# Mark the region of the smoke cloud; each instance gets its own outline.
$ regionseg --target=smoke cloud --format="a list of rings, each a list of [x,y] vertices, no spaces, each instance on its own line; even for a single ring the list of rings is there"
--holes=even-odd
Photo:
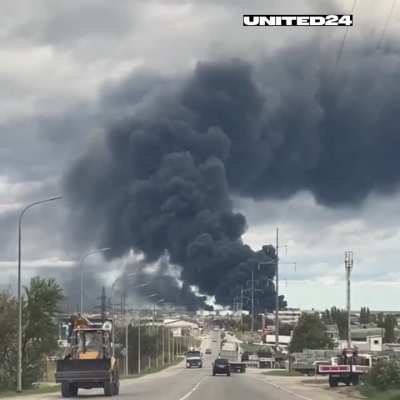
[[[239,287],[249,279],[251,269],[261,281],[256,303],[261,309],[273,307],[274,288],[272,284],[274,249],[269,246],[255,252],[240,239],[246,228],[246,218],[232,209],[231,194],[254,198],[286,198],[302,190],[310,191],[319,203],[332,207],[357,206],[372,192],[389,193],[398,189],[400,177],[400,138],[397,122],[399,111],[399,54],[388,51],[376,53],[359,42],[344,54],[340,70],[332,74],[332,50],[316,43],[281,50],[269,59],[252,64],[239,59],[198,63],[191,76],[164,80],[153,79],[148,92],[143,89],[143,81],[135,93],[134,77],[112,90],[107,99],[114,99],[119,109],[111,111],[112,105],[104,111],[117,118],[107,126],[105,140],[89,150],[66,175],[65,184],[77,228],[75,232],[77,240],[112,247],[111,257],[123,257],[131,248],[143,252],[146,262],[157,262],[167,249],[171,263],[181,266],[180,278],[186,287],[194,284],[202,294],[214,295],[218,304],[230,304]],[[260,272],[256,267],[259,262],[269,263]]]

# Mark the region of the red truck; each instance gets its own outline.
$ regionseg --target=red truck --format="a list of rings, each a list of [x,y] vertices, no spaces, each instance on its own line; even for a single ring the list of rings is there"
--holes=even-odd
[[[351,348],[353,349],[344,349],[342,354],[334,360],[333,360],[331,365],[324,365],[322,364],[318,366],[318,373],[321,375],[329,375],[329,387],[336,387],[341,382],[347,385],[351,384],[356,385],[358,384],[361,376],[368,373],[371,363],[371,356],[366,354],[359,355],[357,349]]]

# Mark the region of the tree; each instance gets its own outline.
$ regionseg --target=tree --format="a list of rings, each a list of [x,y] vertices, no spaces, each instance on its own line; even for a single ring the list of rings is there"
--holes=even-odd
[[[381,312],[380,312],[377,317],[377,326],[381,328],[384,328],[384,314]]]
[[[0,294],[0,388],[5,389],[15,387],[16,371],[15,367],[17,362],[17,313],[17,304],[16,299],[6,292]]]
[[[386,343],[391,343],[395,342],[395,328],[397,324],[397,322],[395,316],[387,315],[384,320],[384,332],[385,330],[383,341]]]
[[[42,378],[45,365],[45,357],[57,348],[57,323],[55,318],[58,304],[62,297],[62,288],[52,279],[32,278],[29,288],[25,288],[25,294],[22,298],[22,351],[23,387],[28,387],[34,382]],[[16,375],[17,353],[17,303],[14,297],[4,293],[0,297],[0,387],[7,388],[15,387]]]
[[[322,317],[324,323],[329,324],[336,324],[338,328],[339,334],[340,339],[346,339],[347,337],[348,328],[347,321],[347,314],[346,310],[339,309],[335,307],[331,307],[331,309],[325,311]]]
[[[360,323],[361,325],[365,325],[369,324],[370,320],[370,311],[368,307],[361,307],[360,314]]]
[[[300,352],[306,349],[319,349],[332,348],[334,344],[327,334],[325,326],[317,314],[302,314],[294,331],[293,338],[290,347],[290,352]]]
[[[398,363],[391,361],[379,360],[374,363],[368,374],[366,378],[367,383],[377,389],[381,391],[400,387],[400,367]]]

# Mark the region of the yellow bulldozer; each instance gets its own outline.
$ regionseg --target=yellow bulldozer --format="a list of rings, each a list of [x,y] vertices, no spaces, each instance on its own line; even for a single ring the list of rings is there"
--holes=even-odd
[[[101,387],[104,388],[104,396],[111,396],[119,394],[119,381],[118,364],[114,354],[114,345],[112,342],[112,331],[113,327],[111,321],[92,321],[87,317],[80,314],[72,316],[69,323],[68,345],[63,358],[57,361],[55,378],[57,383],[61,383],[61,392],[63,397],[76,397],[80,388],[88,389]]]

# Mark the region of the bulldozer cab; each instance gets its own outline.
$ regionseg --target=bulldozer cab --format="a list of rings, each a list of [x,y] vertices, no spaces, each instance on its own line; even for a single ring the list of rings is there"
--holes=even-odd
[[[102,326],[97,327],[94,323],[88,320],[85,316],[80,315],[71,317],[70,330],[70,335],[69,340],[70,346],[65,358],[74,359],[99,359],[110,358],[112,353],[111,346],[111,327],[107,323]]]
[[[109,358],[111,354],[111,348],[110,343],[109,332],[103,330],[91,329],[78,329],[73,333],[72,348],[76,359],[96,359]]]

